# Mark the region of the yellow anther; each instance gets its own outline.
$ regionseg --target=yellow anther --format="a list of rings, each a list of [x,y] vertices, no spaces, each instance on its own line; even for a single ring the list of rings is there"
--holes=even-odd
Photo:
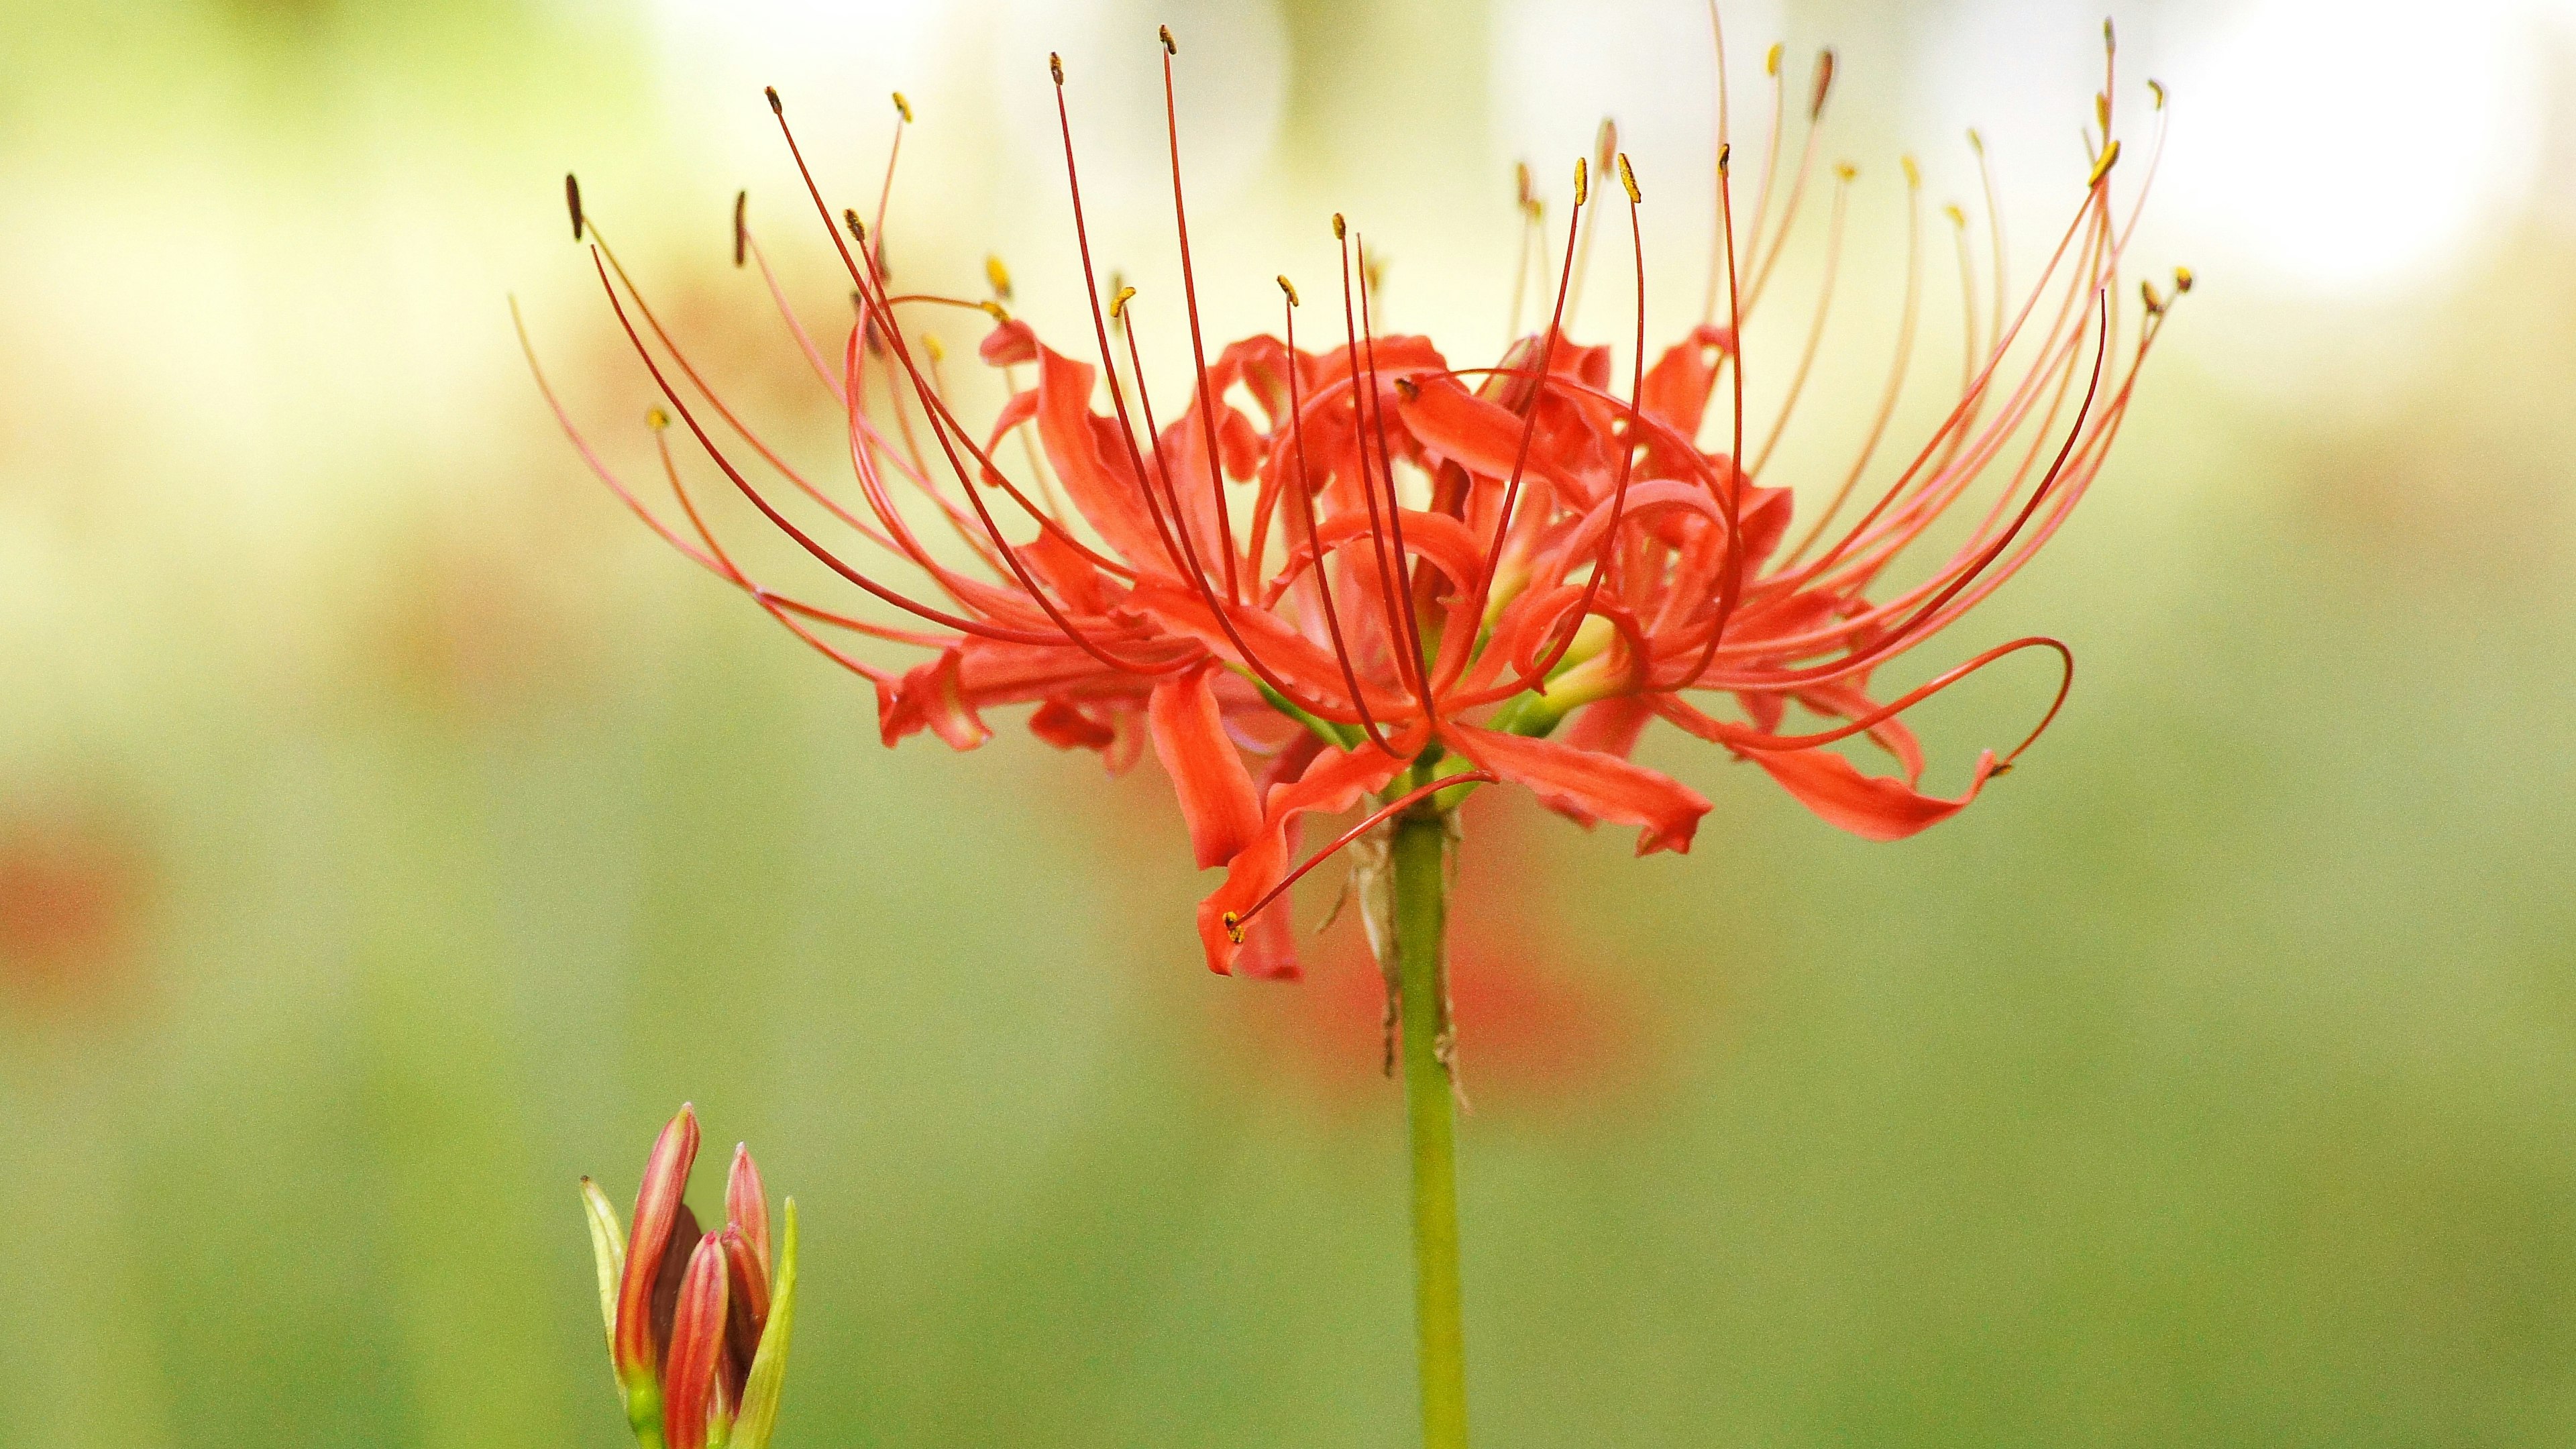
[[[655,407],[648,410],[647,417],[648,426],[657,432],[666,429],[670,424],[670,417],[661,407]]]
[[[2167,98],[2167,91],[2160,81],[2150,78],[2147,83],[2153,97],[2153,102],[2156,109],[2160,110],[2164,108]]]
[[[945,350],[935,334],[923,333],[921,339],[923,347],[932,363],[937,364],[944,361]]]
[[[985,260],[985,270],[989,285],[997,298],[1003,300],[1010,300],[1013,295],[1011,278],[1004,264],[997,254],[989,254]]]
[[[2165,304],[2151,280],[2141,280],[2140,284],[2141,294],[2148,314],[2152,316],[2162,314]]]
[[[2174,271],[2174,283],[2178,293],[2187,293],[2193,288],[2195,278],[2190,268],[2177,266]]]
[[[1642,199],[1627,153],[1622,152],[1617,155],[1617,164],[1621,180],[1632,204],[1641,203]]]
[[[1168,25],[1163,25],[1158,27],[1161,44],[1166,51],[1167,55],[1176,56],[1177,52],[1176,44]]]
[[[1827,101],[1835,74],[1836,54],[1830,47],[1820,52],[1817,64],[1816,78],[1810,105],[1810,123],[1819,119]]]
[[[1123,321],[1123,313],[1127,304],[1137,292],[1133,286],[1122,286],[1117,293],[1110,307],[1110,316],[1114,319]]]
[[[1588,194],[1588,165],[1585,159],[1578,158],[1575,170],[1574,183],[1574,204],[1578,209],[1587,204]]]
[[[2110,102],[2107,92],[2097,92],[2095,99],[2095,108],[2098,125],[2107,132],[2109,125]]]
[[[1909,154],[1900,157],[1901,166],[1910,190],[1921,186],[1920,170],[1916,159]]]
[[[1277,278],[1278,284],[1285,295],[1289,305],[1293,307],[1301,305],[1297,291],[1288,277],[1284,274],[1280,274]]]
[[[1525,210],[1533,202],[1531,173],[1526,162],[1515,162],[1515,170],[1517,203]]]
[[[2109,142],[2097,160],[2088,181],[2088,188],[2100,184],[2119,158],[2121,146],[2119,141],[2115,139]]]
[[[1847,184],[1855,179],[1858,173],[1856,166],[1846,161],[1838,163],[1835,168],[1838,179]]]
[[[1343,214],[1336,212],[1332,220],[1333,234],[1337,240],[1346,239],[1346,223]]]
[[[1945,212],[1954,225],[1963,230],[1967,227],[1967,218],[1962,208],[1956,203],[1945,204]]]
[[[1012,319],[1008,310],[997,301],[987,301],[980,304],[981,309],[996,322],[1007,323]]]
[[[1728,174],[1731,156],[1731,143],[1720,145],[1717,158],[1717,171],[1723,177]]]
[[[1984,153],[1984,143],[1980,133],[1976,128],[1970,127],[1966,133],[1966,139],[1973,152],[1982,157]]]
[[[914,114],[907,99],[901,91],[894,91],[892,95],[892,101],[902,120],[906,123],[911,123],[914,119]]]
[[[1244,938],[1241,918],[1237,912],[1227,911],[1221,914],[1221,922],[1230,941],[1237,945],[1243,944]]]
[[[1766,54],[1765,67],[1767,75],[1777,76],[1780,72],[1784,49],[1781,43],[1775,41]]]
[[[1420,393],[1419,385],[1408,377],[1397,377],[1393,384],[1402,399],[1408,402],[1418,400]]]
[[[1060,87],[1064,84],[1064,74],[1060,54],[1051,51],[1049,61],[1051,75],[1055,84]]]
[[[1362,265],[1364,280],[1369,290],[1373,292],[1382,292],[1384,288],[1384,279],[1387,263],[1383,257],[1375,254],[1364,254]]]

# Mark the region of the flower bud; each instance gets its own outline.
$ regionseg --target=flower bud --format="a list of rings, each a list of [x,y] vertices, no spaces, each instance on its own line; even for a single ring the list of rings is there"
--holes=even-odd
[[[747,1149],[738,1146],[727,1181],[724,1225],[705,1232],[683,1198],[700,1137],[693,1111],[685,1105],[660,1134],[646,1163],[631,1230],[622,1233],[605,1193],[587,1177],[581,1182],[613,1367],[638,1444],[645,1449],[767,1449],[783,1381],[795,1277],[796,1213],[793,1199],[785,1201],[785,1236],[774,1261],[765,1186]]]

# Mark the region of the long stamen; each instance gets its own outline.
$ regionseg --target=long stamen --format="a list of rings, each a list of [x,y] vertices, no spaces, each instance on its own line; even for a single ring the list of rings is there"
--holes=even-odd
[[[1209,480],[1216,509],[1218,540],[1222,548],[1227,598],[1234,603],[1243,602],[1238,578],[1236,552],[1217,437],[1219,399],[1211,394],[1187,225],[1178,142],[1173,67],[1177,49],[1167,25],[1160,32],[1164,54],[1162,62],[1176,222],[1185,297],[1197,382],[1196,405],[1206,446]]]
[[[1773,424],[1751,462],[1749,471],[1759,477],[1784,433],[1817,356],[1838,279],[1848,191],[1857,171],[1846,163],[1837,168],[1837,182],[1830,211],[1827,242],[1818,297],[1808,336]]]
[[[1724,38],[1717,0],[1708,0],[1708,13],[1714,53],[1715,83],[1715,143],[1721,158],[1730,150],[1731,110]],[[1724,278],[1724,260],[1716,247],[1712,246],[1709,276],[1701,320],[1703,327],[1713,323]],[[1722,173],[1716,180],[1713,191],[1724,187]],[[1713,226],[1723,226],[1723,216],[1713,217]]]
[[[1908,184],[1907,276],[1895,359],[1864,445],[1832,499],[1781,563],[1783,567],[1793,565],[1812,546],[1849,498],[1885,436],[1910,367],[1910,359],[1915,332],[1920,275],[1920,173],[1912,157],[1902,160]]]
[[[1767,249],[1763,246],[1758,225],[1750,251],[1750,275],[1745,288],[1744,310],[1756,307],[1774,268],[1787,249],[1786,242],[1794,225],[1818,156],[1822,132],[1821,123],[1836,72],[1836,53],[1829,48],[1819,52],[1808,109],[1808,131],[1802,147],[1799,164],[1783,206],[1780,221]]]
[[[1087,218],[1080,191],[1060,56],[1050,53],[1050,70],[1054,83],[1077,241],[1102,371],[1137,488],[1156,527],[1167,560],[1175,577],[1194,580],[1204,592],[1205,583],[1185,561],[1173,531],[1178,520],[1167,519],[1161,502],[1151,484],[1135,434],[1112,351],[1087,232]]]
[[[1612,566],[1635,457],[1642,440],[1636,436],[1644,370],[1645,334],[1645,277],[1639,209],[1642,200],[1628,158],[1623,152],[1616,157],[1619,174],[1629,200],[1636,299],[1635,334],[1632,355],[1632,385],[1628,408],[1629,431],[1623,439],[1610,517],[1588,581],[1577,608],[1565,617],[1570,625],[1529,675],[1532,682],[1546,679],[1570,648],[1583,621],[1590,615]]]
[[[663,395],[697,438],[702,448],[752,504],[805,551],[851,583],[885,603],[945,627],[1001,641],[1050,645],[1062,642],[1064,635],[1008,628],[954,615],[911,599],[875,581],[840,559],[776,509],[721,452],[693,413],[671,385],[643,343],[609,279],[605,263],[595,257],[600,281],[623,328]]]
[[[1703,647],[1693,666],[1678,678],[1682,681],[1696,680],[1706,672],[1742,595],[1745,560],[1740,527],[1741,498],[1746,476],[1742,467],[1745,416],[1742,299],[1734,229],[1728,151],[1721,149],[1718,164],[1721,223],[1727,271],[1731,349],[1733,354],[1732,439],[1728,456],[1730,484],[1722,496],[1726,527],[1725,552],[1720,598]],[[1773,70],[1776,75],[1777,46],[1772,51]]]
[[[1313,581],[1322,606],[1334,653],[1360,722],[1370,741],[1390,757],[1395,753],[1374,718],[1357,675],[1356,665],[1340,626],[1324,549],[1321,544],[1308,459],[1302,428],[1303,401],[1298,381],[1302,370],[1294,335],[1294,315],[1299,303],[1294,287],[1283,274],[1279,279],[1284,296],[1285,335],[1291,428],[1298,469],[1298,495],[1309,536],[1309,548],[1313,556]]]
[[[1542,340],[1536,367],[1531,376],[1531,390],[1512,469],[1508,476],[1485,562],[1479,573],[1476,606],[1466,617],[1482,620],[1491,597],[1491,589],[1511,527],[1519,490],[1532,449],[1540,409],[1550,384],[1553,354],[1562,329],[1574,260],[1573,227],[1579,226],[1588,197],[1588,170],[1585,160],[1578,159],[1575,176],[1575,197],[1569,229],[1568,246],[1547,331]]]
[[[1571,328],[1578,317],[1597,223],[1582,226],[1579,230],[1578,255],[1574,261],[1571,291],[1565,306],[1565,325]],[[1617,128],[1614,119],[1604,116],[1597,127],[1593,168],[1606,178],[1617,150]]]
[[[1448,788],[1499,783],[1499,778],[1483,770],[1469,770],[1434,780],[1381,807],[1302,863],[1243,912],[1225,912],[1221,919],[1230,940],[1239,945],[1244,939],[1244,927],[1317,865],[1379,825],[1427,797]]]
[[[1524,161],[1515,165],[1516,189],[1516,214],[1518,218],[1519,246],[1516,262],[1509,318],[1505,336],[1506,344],[1518,339],[1534,234],[1540,225],[1536,202],[1532,194],[1529,168]]]
[[[1364,241],[1359,248],[1363,263],[1360,270],[1359,315],[1368,381],[1366,397],[1373,415],[1371,426],[1379,453],[1379,473],[1386,489],[1387,520],[1397,579],[1401,584],[1405,643],[1420,690],[1420,703],[1428,719],[1436,714],[1413,589],[1414,570],[1403,534],[1402,511],[1386,435],[1385,402],[1378,381],[1373,325],[1369,312],[1372,283]]]
[[[1408,650],[1407,637],[1399,612],[1403,576],[1399,563],[1388,557],[1386,525],[1368,454],[1367,439],[1368,421],[1364,398],[1358,321],[1354,306],[1349,237],[1344,217],[1337,213],[1332,221],[1342,254],[1341,278],[1346,326],[1346,358],[1353,409],[1354,455],[1360,471],[1358,482],[1368,514],[1370,534],[1378,571],[1387,640],[1401,687],[1415,690],[1420,699],[1428,700],[1428,684],[1419,677],[1421,665],[1418,649]]]

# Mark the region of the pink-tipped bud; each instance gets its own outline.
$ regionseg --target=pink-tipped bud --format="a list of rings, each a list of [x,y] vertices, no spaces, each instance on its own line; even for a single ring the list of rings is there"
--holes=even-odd
[[[619,1288],[612,1351],[617,1377],[630,1384],[651,1379],[657,1373],[658,1359],[653,1309],[654,1290],[683,1207],[683,1194],[699,1143],[699,1128],[692,1108],[685,1104],[659,1135],[649,1156],[640,1185]]]
[[[770,1313],[770,1278],[742,1231],[730,1226],[719,1235],[726,1254],[729,1305],[724,1373],[729,1402],[738,1402]]]
[[[726,1353],[727,1278],[726,1252],[717,1233],[703,1236],[689,1260],[677,1302],[664,1385],[663,1420],[668,1449],[702,1449],[709,1442],[711,1422],[720,1412],[728,1415],[733,1399],[719,1379]]]
[[[770,1218],[763,1182],[755,1163],[744,1144],[738,1144],[728,1178],[726,1193],[726,1219],[747,1241],[765,1275],[774,1269],[774,1261],[771,1251]]]

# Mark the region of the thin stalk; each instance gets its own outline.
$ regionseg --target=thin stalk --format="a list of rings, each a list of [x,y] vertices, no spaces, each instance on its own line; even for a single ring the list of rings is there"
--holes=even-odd
[[[1450,822],[1444,811],[1411,811],[1394,822],[1392,849],[1394,952],[1412,1179],[1412,1227],[1416,1280],[1417,1346],[1425,1449],[1465,1449],[1467,1438],[1454,1135],[1455,1098],[1448,1061],[1450,1038],[1445,960],[1446,872]]]

